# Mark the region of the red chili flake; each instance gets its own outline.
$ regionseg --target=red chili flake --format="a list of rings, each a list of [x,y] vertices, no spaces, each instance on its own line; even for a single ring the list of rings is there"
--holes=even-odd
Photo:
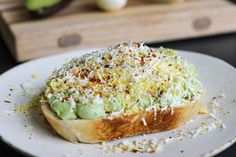
[[[109,65],[105,65],[104,68],[109,68]]]
[[[101,93],[103,92],[96,92],[95,90],[94,94],[96,95],[96,94],[100,96],[104,95]]]
[[[108,57],[109,60],[112,60],[112,56],[110,54]]]
[[[142,62],[144,62],[144,56],[142,56],[141,59]]]
[[[64,96],[63,99],[65,100],[67,100],[71,97],[67,96]]]
[[[89,80],[91,81],[91,82],[99,84],[105,84],[102,82],[100,81],[102,80],[93,78]]]
[[[140,63],[142,67],[145,63],[144,60],[144,56],[142,56],[141,59]]]
[[[85,85],[83,86],[83,85],[80,87],[84,88],[86,88],[89,87]]]
[[[152,57],[156,58],[156,53],[155,55],[153,52]]]
[[[129,90],[125,89],[124,91],[128,94],[130,93]]]
[[[160,91],[160,95],[162,95],[164,92],[165,91]]]
[[[54,90],[50,90],[50,93],[53,94],[54,94]]]
[[[90,81],[93,82],[97,83],[101,81],[99,79],[91,78]]]
[[[12,103],[10,101],[6,100],[3,101],[6,103]]]
[[[138,48],[140,48],[141,44],[140,46],[140,43],[137,43]]]
[[[84,72],[85,73],[80,73],[80,77],[84,79],[84,78],[88,76],[88,74]]]
[[[107,77],[108,81],[111,77],[109,74]]]

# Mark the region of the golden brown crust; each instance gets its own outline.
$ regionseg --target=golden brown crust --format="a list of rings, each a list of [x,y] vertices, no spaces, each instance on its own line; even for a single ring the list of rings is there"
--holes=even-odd
[[[165,131],[177,128],[182,124],[188,121],[195,116],[203,105],[205,95],[204,93],[199,100],[194,103],[188,103],[184,104],[179,107],[174,107],[171,113],[171,109],[167,109],[166,111],[156,111],[156,119],[154,116],[154,111],[141,112],[130,115],[122,115],[111,118],[113,119],[105,118],[94,120],[81,120],[83,119],[75,120],[71,120],[67,121],[61,120],[52,112],[46,103],[42,103],[41,107],[44,115],[50,124],[57,133],[65,139],[71,142],[97,143],[98,142],[113,140],[119,138],[137,135],[140,134],[148,133]],[[144,118],[147,124],[148,125],[144,125],[142,118]]]

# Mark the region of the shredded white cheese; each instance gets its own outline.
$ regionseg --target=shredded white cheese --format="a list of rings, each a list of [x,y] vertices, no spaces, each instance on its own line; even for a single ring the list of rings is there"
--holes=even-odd
[[[145,127],[146,125],[147,127],[147,123],[145,119],[145,118],[143,118],[141,119]]]

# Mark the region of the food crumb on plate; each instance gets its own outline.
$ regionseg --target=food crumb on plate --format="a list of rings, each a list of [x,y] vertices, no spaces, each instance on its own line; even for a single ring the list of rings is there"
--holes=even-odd
[[[83,150],[82,149],[78,149],[80,155],[84,154],[83,153]]]
[[[222,93],[217,97],[222,98],[226,98],[226,95]]]
[[[36,74],[32,74],[31,77],[35,79],[37,79],[41,77],[39,74],[35,73]]]
[[[29,133],[32,133],[33,129],[33,127],[29,124],[25,124],[24,126]]]
[[[32,110],[36,110],[38,108],[39,104],[39,100],[38,96],[35,96],[31,98],[33,99],[28,102],[24,104],[16,104],[15,107],[15,112],[18,113],[22,113],[26,116],[30,115],[29,114],[29,111]]]
[[[207,108],[208,107],[204,106],[201,108],[200,109],[198,113],[199,114],[207,114],[208,112]]]
[[[10,116],[14,114],[16,112],[12,111],[9,111],[5,110],[2,112],[9,115],[7,116]]]
[[[64,153],[63,156],[65,157],[69,157],[71,156],[67,153]]]

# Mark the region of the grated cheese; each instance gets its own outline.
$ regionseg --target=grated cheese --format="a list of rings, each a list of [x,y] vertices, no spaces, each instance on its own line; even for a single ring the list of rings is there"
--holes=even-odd
[[[173,115],[173,108],[182,104],[196,100],[203,93],[203,87],[199,79],[198,72],[194,66],[179,56],[175,50],[161,48],[157,49],[152,49],[142,43],[127,42],[117,45],[110,48],[94,52],[91,54],[87,54],[79,58],[74,58],[70,61],[66,63],[59,69],[54,71],[46,83],[45,96],[48,100],[52,96],[56,96],[57,99],[62,102],[67,101],[67,98],[73,99],[74,103],[70,102],[71,108],[75,108],[75,105],[85,105],[94,101],[97,97],[101,98],[104,103],[104,109],[107,115],[110,116],[120,114],[125,114],[129,115],[138,111],[152,109],[154,113],[154,119],[156,116],[156,110],[166,111],[169,107]],[[109,107],[114,101],[122,105],[122,112],[108,110]]]
[[[142,123],[143,121],[144,126],[147,126],[147,122],[146,122],[145,118],[142,118]]]

